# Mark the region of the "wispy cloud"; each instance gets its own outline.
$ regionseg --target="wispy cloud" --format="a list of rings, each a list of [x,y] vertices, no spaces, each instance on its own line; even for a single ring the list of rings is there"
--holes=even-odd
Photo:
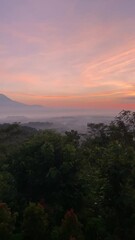
[[[100,105],[104,103],[114,107],[118,104],[125,104],[126,96],[129,105],[130,94],[135,92],[135,33],[133,23],[135,19],[132,13],[132,8],[126,9],[127,3],[124,1],[122,8],[120,0],[115,5],[113,0],[108,1],[106,6],[106,1],[97,1],[96,3],[92,1],[83,1],[78,0],[70,1],[55,0],[47,1],[28,0],[28,7],[25,2],[20,6],[16,3],[15,7],[16,11],[11,7],[11,14],[5,19],[1,17],[0,30],[0,87],[1,91],[6,92],[13,96],[22,100],[24,95],[24,101],[36,101],[41,104],[60,105],[93,106]],[[106,11],[112,10],[113,14],[109,16]],[[121,9],[120,16],[116,10]],[[23,15],[26,11],[26,15]]]

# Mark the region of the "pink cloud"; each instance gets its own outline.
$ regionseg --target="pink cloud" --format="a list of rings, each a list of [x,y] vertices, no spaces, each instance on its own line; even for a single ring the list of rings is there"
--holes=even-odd
[[[115,99],[120,99],[124,93],[127,97],[133,89],[135,76],[134,66],[135,62],[135,48],[134,41],[128,38],[120,44],[117,41],[121,27],[121,22],[117,23],[115,22],[111,25],[96,22],[94,27],[92,22],[88,22],[86,17],[81,23],[81,19],[73,30],[66,35],[62,34],[61,24],[59,27],[52,22],[40,23],[35,24],[34,21],[26,27],[26,25],[14,24],[9,27],[9,25],[0,25],[0,31],[16,40],[15,46],[8,46],[9,52],[5,54],[5,57],[0,58],[0,84],[2,91],[13,92],[19,92],[20,96],[16,95],[21,100],[25,94],[28,102],[36,101],[42,104],[59,105],[90,106],[95,104],[95,106],[100,106],[102,101],[103,102],[111,100],[111,106],[115,106]],[[101,50],[107,41],[111,43],[109,48]],[[32,50],[26,54],[26,49],[32,46],[36,48],[36,50]],[[72,15],[74,11],[74,5],[71,5]],[[126,35],[123,31],[120,40]],[[115,47],[113,44],[113,38],[116,45]],[[130,23],[127,21],[126,26]],[[31,92],[31,96],[27,94]],[[18,57],[18,51],[20,55]],[[70,14],[69,12],[65,14]]]

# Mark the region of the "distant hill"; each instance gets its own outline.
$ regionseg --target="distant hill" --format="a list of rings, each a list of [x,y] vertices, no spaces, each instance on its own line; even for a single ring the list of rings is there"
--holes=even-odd
[[[11,99],[5,95],[4,94],[0,94],[0,106],[4,106],[2,107],[7,106],[17,107],[21,107],[32,108],[30,107],[34,108],[38,108],[42,109],[45,107],[38,105],[29,105],[15,101]]]
[[[29,105],[15,101],[11,99],[5,95],[4,94],[0,94],[0,115],[1,117],[16,116],[26,116],[30,117],[33,116],[37,116],[38,114],[42,114],[48,109],[42,106],[34,105]]]
[[[22,103],[20,103],[16,101],[14,101],[6,96],[7,95],[1,94],[0,95],[0,107],[10,107],[8,106],[17,107],[24,107],[28,106]]]

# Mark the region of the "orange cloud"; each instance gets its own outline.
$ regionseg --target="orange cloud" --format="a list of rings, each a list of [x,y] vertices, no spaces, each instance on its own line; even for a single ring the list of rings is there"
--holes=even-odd
[[[73,24],[73,29],[64,35],[60,25],[58,26],[51,22],[47,23],[30,23],[27,27],[22,24],[4,25],[0,25],[0,31],[5,34],[16,40],[15,46],[8,46],[9,52],[0,58],[0,86],[3,91],[13,93],[19,99],[23,100],[24,95],[24,101],[51,105],[82,106],[86,107],[91,106],[101,106],[101,103],[105,105],[114,107],[120,105],[121,103],[116,104],[116,100],[122,99],[122,95],[127,96],[133,91],[135,83],[134,81],[135,77],[134,65],[135,63],[135,46],[134,41],[127,36],[126,41],[120,44],[118,40],[120,37],[120,41],[127,33],[122,32],[122,36],[118,35],[121,28],[121,22],[117,23],[113,22],[111,26],[107,23],[102,23],[96,22],[94,26],[91,22],[84,18],[83,21],[81,20],[74,26]],[[71,5],[72,13],[74,12],[74,5]],[[106,42],[111,44],[106,48]],[[128,21],[125,27],[130,23]],[[65,14],[69,15],[69,11]],[[116,45],[113,44],[113,39]],[[109,103],[105,104],[106,100]],[[0,51],[2,49],[0,44]]]

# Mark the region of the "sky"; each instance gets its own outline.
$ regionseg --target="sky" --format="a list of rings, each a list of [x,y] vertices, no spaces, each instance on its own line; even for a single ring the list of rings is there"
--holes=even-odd
[[[135,0],[0,0],[0,92],[15,100],[29,104],[39,104],[45,106],[94,109],[100,110],[105,109],[119,110],[126,109],[135,110]]]

